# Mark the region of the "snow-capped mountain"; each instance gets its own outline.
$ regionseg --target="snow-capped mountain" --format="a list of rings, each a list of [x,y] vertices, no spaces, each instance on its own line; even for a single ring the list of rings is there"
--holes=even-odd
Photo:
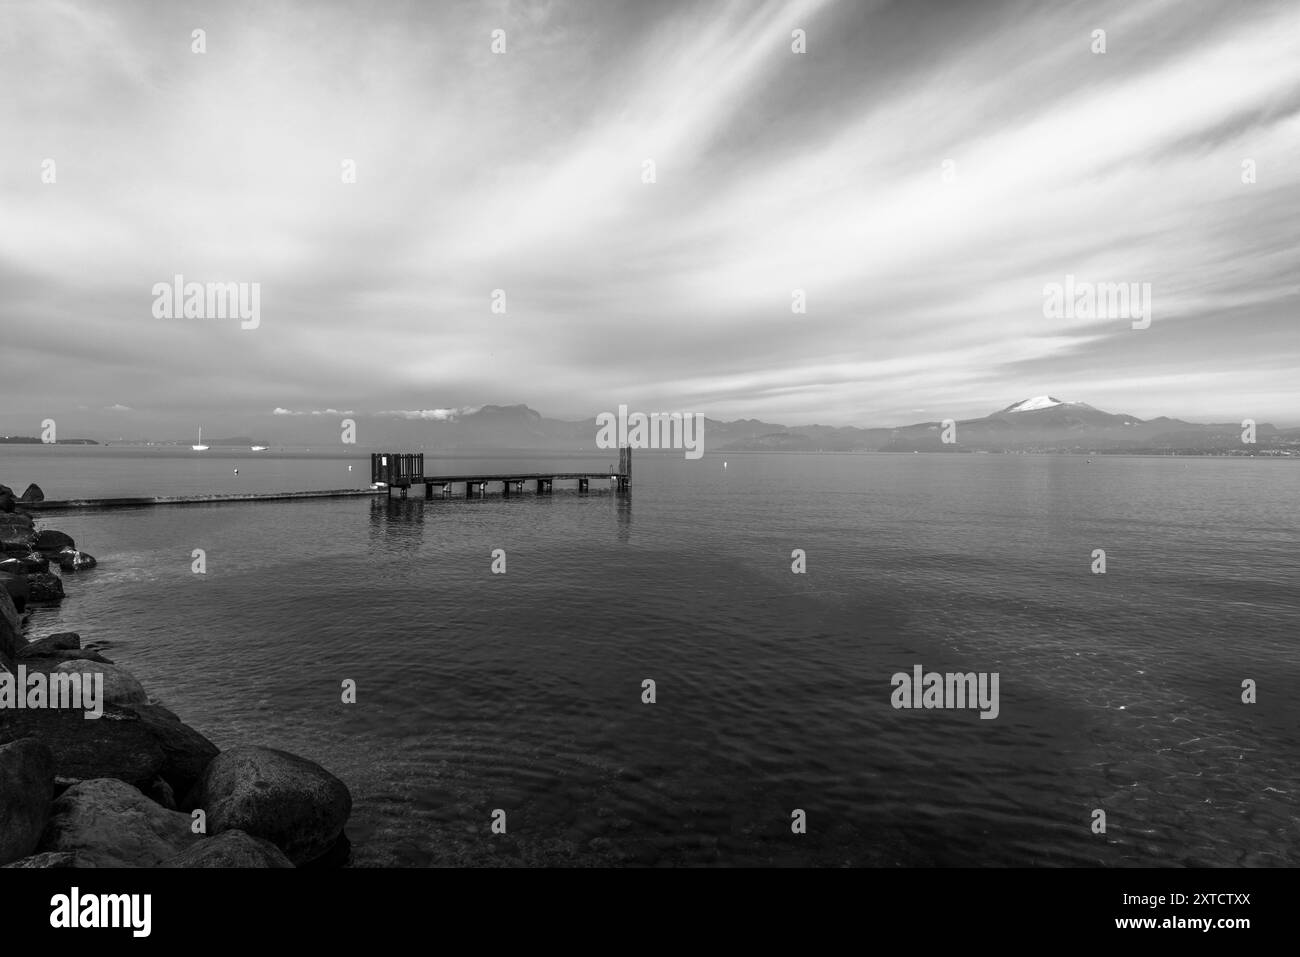
[[[1032,411],[1070,404],[1049,395],[1043,395],[1023,400],[1013,404],[1000,411],[1006,413]]]

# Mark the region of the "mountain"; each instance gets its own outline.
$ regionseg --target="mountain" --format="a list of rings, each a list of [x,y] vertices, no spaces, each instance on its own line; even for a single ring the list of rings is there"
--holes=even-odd
[[[788,426],[750,418],[728,422],[705,418],[704,445],[705,451],[842,452],[865,451],[1147,453],[1300,455],[1300,429],[1279,430],[1269,423],[1257,423],[1255,445],[1243,444],[1241,423],[1198,424],[1166,417],[1143,420],[1128,414],[1106,412],[1087,404],[1045,395],[1018,400],[987,416],[956,421],[949,431],[940,420],[886,428],[812,425]],[[245,436],[204,440],[214,448],[259,445],[338,448],[344,418],[354,420],[357,450],[450,452],[499,450],[596,451],[597,418],[573,421],[549,418],[522,404],[375,414],[346,413],[286,414],[256,426],[261,438]],[[194,440],[186,438],[175,442],[186,447]],[[956,441],[944,442],[945,431]]]
[[[0,436],[0,444],[47,444],[40,438],[33,436]],[[87,439],[59,439],[50,444],[65,445],[98,445],[97,440]]]
[[[754,438],[721,446],[708,441],[708,448],[720,451],[847,451],[1026,452],[1133,452],[1203,454],[1273,454],[1300,455],[1300,429],[1280,430],[1269,423],[1256,423],[1256,444],[1243,443],[1241,423],[1199,424],[1163,417],[1144,421],[1132,415],[1109,413],[1082,402],[1068,402],[1046,394],[1019,401],[985,417],[955,421],[949,430],[939,420],[886,429],[827,428],[822,426],[784,427]],[[955,441],[944,442],[945,432]]]

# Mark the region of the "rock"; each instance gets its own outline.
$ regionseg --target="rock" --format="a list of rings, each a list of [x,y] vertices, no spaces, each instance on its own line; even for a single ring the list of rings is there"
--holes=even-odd
[[[54,794],[54,756],[46,745],[34,738],[26,738],[0,747],[0,865],[8,864],[31,854],[35,851],[48,819]]]
[[[219,749],[202,734],[182,722],[168,710],[157,705],[137,704],[128,708],[137,715],[162,749],[165,759],[159,774],[177,795],[184,797],[190,794],[211,762],[219,753]],[[183,807],[188,811],[193,807]]]
[[[200,840],[178,856],[160,865],[167,868],[291,868],[295,866],[282,851],[269,841],[256,837],[238,829],[231,829],[206,839]]]
[[[30,517],[19,513],[7,514],[0,512],[0,551],[10,552],[15,551],[26,552],[30,551],[36,537],[33,521]]]
[[[11,489],[0,485],[0,513],[12,513],[16,506],[16,499]]]
[[[25,533],[30,531],[34,536],[34,520],[27,512],[17,511],[8,513],[0,514],[0,529],[12,530],[18,533]]]
[[[351,843],[345,832],[341,833],[339,837],[325,853],[299,866],[305,869],[329,869],[342,868],[348,864],[351,854]]]
[[[0,571],[0,589],[7,592],[17,611],[21,613],[25,609],[30,590],[25,573],[17,575],[4,571]]]
[[[15,553],[0,561],[0,572],[23,575],[49,571],[49,559],[33,552]]]
[[[103,686],[102,701],[104,705],[124,705],[145,704],[147,700],[147,693],[136,678],[120,666],[93,661],[85,658],[80,658],[63,662],[53,669],[53,673],[80,673],[85,676],[103,675]]]
[[[102,867],[151,867],[177,856],[199,838],[191,832],[191,819],[189,815],[168,810],[156,804],[134,788],[117,779],[92,779],[75,784],[55,800],[40,846],[43,851],[75,853]]]
[[[61,579],[52,573],[37,573],[26,575],[29,592],[28,600],[34,602],[50,602],[62,600],[65,596]]]
[[[48,529],[37,532],[34,546],[34,550],[44,553],[56,553],[65,548],[76,548],[75,541],[67,534],[57,530]]]
[[[47,745],[54,756],[56,786],[100,778],[115,778],[137,787],[145,787],[157,777],[166,760],[164,751],[148,728],[137,715],[125,709],[108,706],[99,719],[86,719],[84,711],[67,709],[9,710],[0,711],[0,745],[28,736],[36,736]]]
[[[175,798],[175,793],[171,786],[161,776],[153,780],[142,792],[156,803],[169,810],[178,810]]]
[[[29,485],[20,498],[21,502],[43,502],[45,497],[40,487],[34,483]]]
[[[64,651],[81,649],[82,643],[79,634],[74,632],[67,632],[53,634],[46,637],[29,642],[24,649],[24,657],[38,656],[49,651]]]
[[[11,869],[34,868],[65,869],[74,868],[93,868],[98,866],[86,856],[75,852],[43,852],[3,866]]]
[[[26,665],[29,672],[38,671],[48,673],[64,662],[83,660],[112,665],[113,661],[92,650],[81,649],[71,650],[52,650],[46,649],[33,651],[30,644],[19,649],[15,661]]]
[[[61,569],[68,571],[76,571],[94,567],[97,563],[96,559],[88,554],[75,549],[64,549],[56,554],[56,559]]]
[[[259,747],[238,747],[218,754],[208,765],[187,806],[205,809],[210,833],[216,834],[236,828],[275,843],[295,864],[309,862],[330,850],[341,834],[351,810],[351,796],[344,782],[313,762],[282,751]]]
[[[25,644],[21,634],[22,627],[20,614],[6,588],[0,588],[0,658],[5,659],[11,664],[16,656],[17,650]]]

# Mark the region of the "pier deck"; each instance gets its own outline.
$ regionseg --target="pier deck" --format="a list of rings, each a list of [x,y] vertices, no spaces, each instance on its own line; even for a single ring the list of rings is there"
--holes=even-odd
[[[424,485],[426,499],[433,498],[433,487],[440,487],[443,497],[449,497],[453,485],[464,485],[466,497],[486,494],[487,486],[500,484],[504,497],[522,493],[526,483],[533,483],[537,494],[552,492],[554,481],[577,481],[577,491],[588,492],[592,480],[607,480],[621,492],[630,489],[631,469],[631,449],[619,449],[619,471],[535,472],[428,476],[423,475],[423,453],[377,453],[372,455],[372,483],[381,484],[380,488],[256,493],[223,493],[105,498],[82,498],[20,503],[22,507],[34,511],[129,508],[176,505],[285,501],[328,498],[369,497],[384,494],[391,498],[394,487],[406,498],[409,487]]]
[[[432,499],[434,486],[440,487],[443,497],[449,496],[453,485],[464,484],[467,498],[476,493],[485,494],[488,484],[501,484],[503,497],[523,493],[525,483],[533,483],[538,495],[553,491],[553,483],[558,480],[577,480],[579,492],[588,492],[592,480],[607,480],[620,491],[628,491],[631,479],[631,449],[626,447],[619,450],[619,463],[617,471],[537,472],[498,474],[477,474],[430,476],[424,474],[424,453],[375,453],[371,455],[372,482],[383,484],[390,498],[395,487],[403,498],[411,487],[424,485],[426,499]]]
[[[150,496],[111,498],[85,498],[21,503],[21,507],[33,511],[45,511],[75,509],[102,509],[239,502],[279,501],[309,499],[355,497],[371,497],[382,494],[383,490],[359,489],[339,489],[334,490],[255,493],[222,493],[164,496]]]

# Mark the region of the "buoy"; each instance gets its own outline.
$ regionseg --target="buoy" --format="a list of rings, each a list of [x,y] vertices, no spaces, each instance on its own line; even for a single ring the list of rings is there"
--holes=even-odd
[[[239,470],[240,469],[236,468],[233,470],[235,475],[239,474]]]
[[[727,463],[728,462],[724,461],[724,469],[728,468],[727,467]]]
[[[352,471],[352,465],[349,465],[348,468],[349,471]]]

